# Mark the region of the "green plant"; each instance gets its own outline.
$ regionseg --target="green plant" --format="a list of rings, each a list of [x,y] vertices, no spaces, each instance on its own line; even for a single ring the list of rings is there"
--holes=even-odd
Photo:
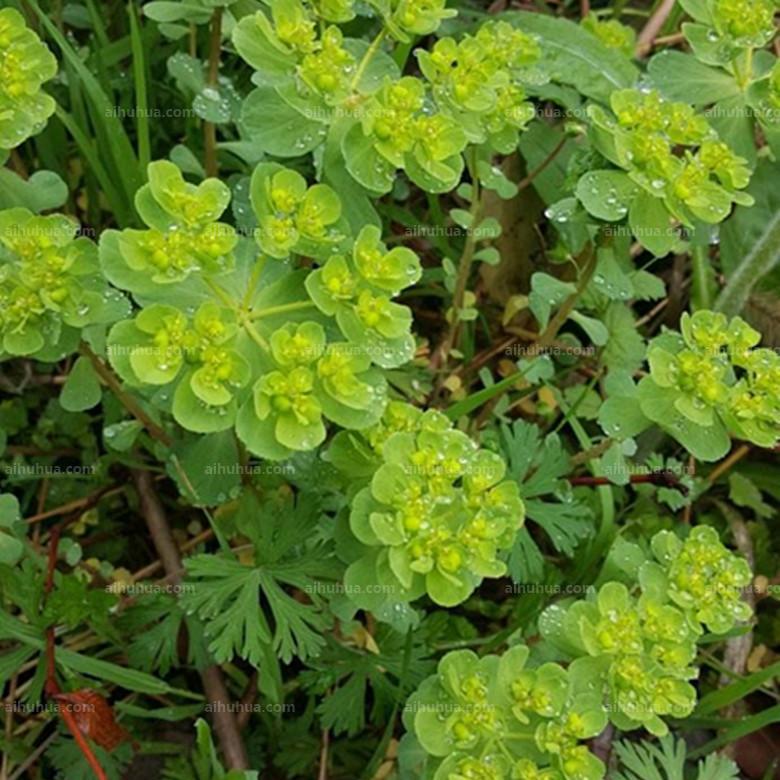
[[[770,777],[773,760],[759,754],[779,716],[776,685],[778,545],[772,533],[780,411],[777,329],[780,208],[776,195],[780,80],[771,0],[682,0],[681,5],[613,3],[516,11],[458,0],[201,0],[115,4],[8,0],[0,16],[0,677],[4,689],[1,778],[235,780],[304,778],[413,780],[679,780],[698,757],[726,746]],[[699,780],[732,779],[739,769],[717,756],[699,764]],[[699,748],[682,747],[694,729]]]

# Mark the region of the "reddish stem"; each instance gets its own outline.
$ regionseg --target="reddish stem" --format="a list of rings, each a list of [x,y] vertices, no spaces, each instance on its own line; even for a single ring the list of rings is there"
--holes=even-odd
[[[630,475],[629,480],[630,484],[652,484],[676,489],[685,495],[688,493],[688,489],[685,485],[681,483],[677,475],[671,471],[666,470],[647,474],[638,474]],[[567,478],[570,484],[577,486],[596,486],[612,484],[609,479],[605,477],[587,476],[576,476]]]
[[[62,706],[58,701],[58,711],[84,757],[96,776],[98,780],[107,780],[107,776],[77,723],[69,704]],[[53,625],[46,629],[46,643],[45,648],[47,665],[45,691],[50,698],[57,700],[62,692],[56,677],[55,640],[55,630]],[[80,515],[80,513],[51,529],[49,544],[46,577],[44,587],[44,598],[50,594],[54,586],[54,576],[56,565],[59,541],[63,529]]]

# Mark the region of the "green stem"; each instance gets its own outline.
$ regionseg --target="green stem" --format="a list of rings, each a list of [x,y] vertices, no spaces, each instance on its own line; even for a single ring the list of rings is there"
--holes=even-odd
[[[252,340],[265,352],[270,352],[270,345],[257,331],[251,321],[245,317],[241,317],[241,323]]]
[[[585,251],[587,253],[585,266],[582,271],[575,291],[564,301],[543,332],[536,343],[536,349],[548,348],[556,338],[559,331],[574,309],[579,299],[587,287],[596,269],[598,254],[596,246],[589,244]]]
[[[219,62],[222,32],[222,19],[223,7],[217,7],[212,14],[209,50],[209,62],[207,82],[210,87],[215,88],[218,82]],[[205,170],[207,177],[215,177],[218,173],[218,165],[216,145],[216,126],[210,122],[204,122],[203,127],[204,132]]]
[[[203,280],[216,296],[222,304],[234,311],[237,311],[237,305],[234,299],[219,285],[207,276],[203,276]]]
[[[253,312],[249,315],[249,319],[254,320],[285,313],[303,310],[315,307],[314,301],[299,301],[266,308]]]
[[[725,287],[720,294],[715,304],[715,309],[731,316],[739,313],[744,306],[755,284],[769,273],[780,260],[780,212],[776,212],[761,236],[741,263],[731,274]]]
[[[365,53],[358,66],[354,76],[350,84],[350,92],[355,92],[368,66],[378,50],[386,34],[384,26],[378,33]]]
[[[477,242],[477,233],[476,229],[481,207],[481,195],[478,177],[476,171],[476,160],[477,154],[476,147],[472,147],[469,167],[472,174],[472,187],[470,212],[469,231],[459,263],[453,295],[452,314],[452,322],[447,335],[441,347],[442,366],[444,365],[451,350],[457,343],[460,326],[460,314],[464,304],[465,295]]]
[[[691,251],[692,269],[692,297],[694,305],[694,309],[710,309],[712,305],[711,284],[711,268],[706,247],[698,246],[694,246]]]
[[[242,306],[245,310],[249,310],[251,307],[251,302],[260,279],[268,259],[268,255],[261,255],[261,257],[257,260],[253,269],[251,275],[244,298],[242,302]]]

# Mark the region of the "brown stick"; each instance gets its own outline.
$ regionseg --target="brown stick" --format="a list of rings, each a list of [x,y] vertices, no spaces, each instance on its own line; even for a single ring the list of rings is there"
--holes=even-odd
[[[219,58],[221,46],[222,24],[222,7],[217,7],[213,13],[211,21],[207,83],[210,87],[215,88],[218,82]],[[218,173],[218,163],[216,145],[216,127],[214,123],[204,121],[203,126],[204,133],[205,167],[206,176],[215,177]]]
[[[677,0],[663,0],[658,8],[648,21],[643,29],[640,33],[637,40],[636,51],[637,58],[643,56],[651,50],[656,38],[661,30],[674,7]]]
[[[719,463],[707,477],[707,481],[711,484],[713,484],[734,465],[744,458],[750,451],[750,446],[744,443],[732,451],[724,460]]]
[[[172,442],[167,433],[156,423],[150,417],[135,399],[124,391],[118,378],[102,360],[85,342],[80,347],[80,352],[89,359],[98,375],[114,394],[123,406],[140,422],[144,425],[150,435],[166,446],[170,446]]]
[[[229,705],[230,700],[221,669],[216,665],[211,665],[202,670],[201,677],[207,699],[212,704],[214,729],[229,769],[245,770],[249,768],[247,754],[234,715]],[[177,585],[181,584],[182,563],[178,548],[171,532],[164,509],[156,492],[150,472],[133,470],[132,475],[140,500],[140,507],[159,557],[170,580]]]
[[[26,524],[35,524],[52,517],[58,516],[79,510],[83,513],[97,504],[102,498],[118,494],[124,490],[124,487],[117,487],[113,488],[102,488],[94,493],[83,498],[73,500],[67,503],[46,511],[42,511],[25,519]]]

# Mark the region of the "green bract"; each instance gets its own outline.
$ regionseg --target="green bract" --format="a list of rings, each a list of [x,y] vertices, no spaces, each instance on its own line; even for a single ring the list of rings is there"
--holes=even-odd
[[[643,244],[654,229],[668,232],[673,221],[692,227],[698,222],[718,223],[727,217],[734,203],[751,205],[753,198],[742,191],[749,183],[750,173],[746,161],[720,139],[704,117],[699,115],[687,104],[663,100],[658,92],[628,89],[613,92],[610,101],[615,119],[598,106],[590,106],[588,112],[593,124],[591,135],[597,151],[627,173],[610,170],[590,171],[581,177],[577,186],[577,197],[593,216],[610,221],[618,221],[627,216],[638,240]],[[662,204],[663,219],[650,217],[658,203]]]
[[[314,303],[324,314],[335,317],[342,332],[355,345],[364,347],[374,362],[383,367],[394,367],[410,359],[414,350],[414,342],[410,333],[411,314],[408,308],[392,302],[390,297],[418,281],[421,271],[418,258],[410,249],[398,247],[388,251],[380,239],[380,231],[372,226],[366,226],[354,242],[351,259],[341,255],[331,256],[323,267],[313,272],[306,280],[306,287]]]
[[[34,355],[41,359],[58,360],[78,345],[79,329],[91,324],[110,322],[124,315],[127,305],[122,295],[110,289],[101,275],[94,243],[85,237],[77,237],[80,225],[65,215],[37,216],[24,208],[0,211],[0,333],[2,337],[0,352],[12,355]]]
[[[502,576],[507,569],[499,554],[510,547],[525,515],[516,482],[502,481],[507,467],[497,454],[480,449],[464,434],[451,428],[444,417],[435,413],[423,414],[405,406],[392,403],[379,425],[365,432],[366,444],[377,454],[371,484],[361,489],[353,500],[350,524],[353,533],[366,547],[364,555],[350,565],[345,576],[355,603],[361,606],[375,601],[378,594],[366,586],[376,578],[384,586],[379,599],[394,602],[412,600],[427,592],[436,603],[449,607],[464,601],[484,578]]]
[[[178,168],[164,161],[150,165],[150,183],[139,192],[136,205],[153,230],[108,231],[100,244],[104,270],[115,283],[132,291],[143,308],[133,321],[120,322],[110,331],[108,358],[125,381],[140,388],[166,387],[152,396],[152,402],[186,429],[202,433],[221,431],[233,426],[252,454],[277,459],[318,446],[326,436],[325,419],[352,430],[377,424],[386,403],[386,382],[376,367],[398,367],[412,357],[411,315],[407,307],[392,302],[392,297],[418,280],[422,271],[417,256],[407,248],[386,249],[378,228],[366,226],[355,239],[347,235],[348,226],[341,218],[341,201],[328,185],[309,186],[299,173],[275,164],[258,164],[251,179],[251,198],[258,220],[254,243],[215,221],[229,204],[229,189],[211,178],[196,186],[185,182]],[[257,246],[269,255],[283,260],[299,254],[327,260],[321,269],[295,272],[290,263],[267,265]],[[223,237],[219,257],[199,250],[210,230]],[[152,239],[165,242],[158,259],[143,250]],[[171,292],[193,302],[185,310],[168,304]],[[164,259],[169,262],[162,273],[148,273]],[[350,259],[333,252],[348,251]]]
[[[424,776],[437,780],[585,780],[597,780],[603,776],[604,766],[582,742],[598,735],[607,723],[606,713],[597,697],[574,693],[567,671],[556,663],[528,666],[529,647],[517,644],[501,656],[491,655],[480,658],[468,650],[450,652],[439,662],[437,674],[425,680],[405,705],[404,722],[428,755]]]
[[[42,129],[55,108],[55,100],[41,91],[41,85],[56,76],[58,63],[47,47],[32,30],[27,27],[21,14],[15,8],[5,8],[0,11],[0,149],[12,149]]]
[[[750,584],[752,578],[750,568],[746,561],[733,555],[723,546],[716,531],[709,526],[697,526],[683,542],[671,532],[662,532],[653,537],[652,550],[659,563],[646,563],[639,574],[644,589],[668,599],[685,611],[697,623],[701,623],[713,633],[724,633],[730,630],[736,622],[748,620],[751,615],[751,608],[742,598],[742,590]]]
[[[761,336],[737,316],[729,320],[723,314],[702,310],[691,315],[683,314],[681,321],[681,334],[664,333],[650,343],[647,356],[651,372],[638,386],[642,410],[647,417],[675,435],[674,416],[680,416],[727,442],[726,432],[765,447],[774,447],[780,436],[780,358],[774,350],[756,348]]]
[[[582,599],[563,607],[554,604],[543,614],[540,623],[543,635],[575,659],[568,668],[574,691],[597,691],[613,723],[624,731],[642,726],[658,736],[668,732],[662,716],[687,717],[696,705],[696,689],[688,682],[699,674],[693,664],[696,654],[696,643],[705,628],[715,633],[725,633],[738,621],[748,620],[752,611],[742,599],[742,589],[750,583],[751,575],[748,564],[721,545],[716,530],[706,526],[697,526],[684,541],[666,530],[654,535],[650,545],[654,557],[632,569],[631,583],[608,582]],[[645,556],[639,548],[624,542],[623,554],[634,561]]]
[[[114,366],[125,380],[132,384],[166,385],[178,379],[172,405],[173,417],[184,427],[205,432],[229,427],[235,418],[235,394],[248,383],[251,373],[248,362],[234,347],[238,327],[233,313],[213,303],[203,303],[191,319],[173,306],[155,304],[144,308],[133,320],[119,323],[113,328],[109,337],[109,355]]]
[[[128,267],[136,272],[149,273],[154,282],[162,283],[181,281],[194,272],[219,273],[231,268],[237,237],[233,227],[217,221],[229,204],[230,192],[226,185],[215,179],[207,179],[197,187],[184,181],[181,172],[177,166],[167,160],[150,163],[148,171],[149,182],[136,193],[136,208],[150,229],[143,231],[128,229],[122,232],[119,242],[119,250]]]
[[[390,190],[397,169],[403,168],[411,179],[425,189],[440,192],[451,190],[458,184],[463,168],[463,161],[460,155],[468,139],[454,118],[445,113],[433,111],[426,104],[427,99],[425,82],[407,75],[396,82],[388,82],[368,101],[360,112],[361,120],[344,137],[342,149],[348,169],[358,182],[369,190],[381,192]]]
[[[712,20],[712,25],[717,34],[736,46],[756,48],[764,46],[772,40],[776,32],[774,18],[776,7],[772,0],[708,0],[707,4]]]
[[[582,26],[596,37],[609,48],[620,51],[629,57],[633,57],[636,41],[636,34],[634,30],[614,19],[604,20],[593,14],[589,14],[581,22]]]
[[[511,152],[517,144],[517,133],[534,115],[533,105],[525,100],[525,93],[520,83],[524,73],[540,59],[540,49],[536,40],[505,22],[484,24],[474,36],[466,36],[458,42],[450,38],[439,39],[431,52],[419,50],[418,57],[422,71],[431,84],[433,96],[442,110],[452,114],[465,131],[470,143],[488,143],[493,149],[505,153]]]
[[[317,184],[310,187],[299,173],[275,164],[268,163],[257,166],[251,179],[251,201],[259,223],[256,233],[257,241],[263,251],[275,258],[285,258],[292,253],[318,257],[330,255],[345,237],[336,228],[341,216],[341,201],[334,191],[325,184]]]
[[[389,31],[398,41],[407,42],[415,35],[428,35],[436,31],[442,20],[456,16],[457,12],[453,9],[446,8],[446,0],[369,0],[369,4],[375,7],[382,16]]]
[[[378,0],[374,3],[386,26],[369,48],[359,41],[343,38],[339,28],[322,25],[318,34],[315,14],[296,0],[274,0],[270,20],[263,11],[240,20],[233,37],[239,53],[258,71],[255,80],[260,86],[248,99],[243,114],[246,129],[266,151],[282,157],[303,155],[325,142],[329,157],[340,155],[352,177],[370,193],[388,193],[400,168],[418,186],[430,192],[447,192],[458,186],[464,167],[461,155],[468,143],[487,145],[487,151],[512,152],[516,146],[518,134],[535,114],[521,83],[527,78],[537,83],[543,78],[530,68],[540,61],[540,47],[535,39],[505,22],[490,22],[458,42],[451,38],[440,39],[432,52],[416,51],[424,78],[399,75],[397,65],[380,49],[384,31],[399,41],[434,32],[441,20],[455,14],[440,0]],[[278,217],[269,216],[267,243],[278,253],[295,240],[289,212],[280,208]],[[279,126],[269,127],[263,116],[273,105],[279,116]]]

